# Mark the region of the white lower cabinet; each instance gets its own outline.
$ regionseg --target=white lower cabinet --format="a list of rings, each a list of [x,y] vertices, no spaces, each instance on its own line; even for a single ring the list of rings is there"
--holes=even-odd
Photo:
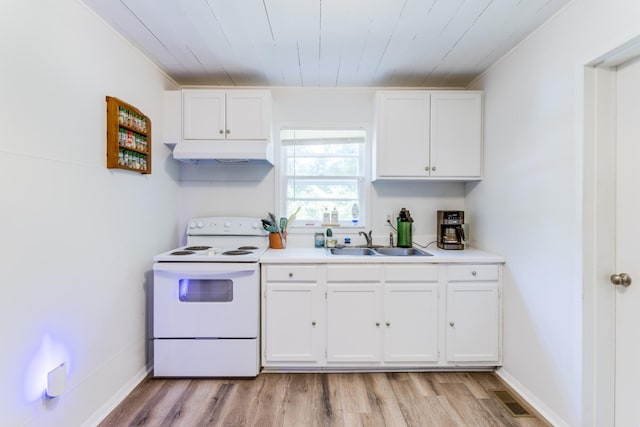
[[[327,270],[327,327],[326,354],[328,363],[378,363],[381,359],[381,287],[380,283],[381,265],[356,266],[350,265],[328,265]]]
[[[499,266],[495,265],[448,266],[447,301],[447,361],[457,364],[463,364],[487,362],[497,365],[501,360],[501,316]]]
[[[361,284],[327,284],[327,362],[380,362],[380,284],[363,283]]]
[[[276,362],[284,362],[303,363],[307,365],[317,365],[324,359],[324,333],[325,329],[324,294],[324,286],[320,283],[321,266],[270,266],[263,270],[263,276],[266,276],[266,286],[263,286],[263,310],[264,314],[262,327],[263,349],[263,363]]]
[[[437,362],[439,357],[438,346],[438,316],[439,312],[438,265],[390,265],[385,267],[385,278],[383,296],[383,311],[384,315],[383,334],[384,351],[383,358],[384,362]]]
[[[501,282],[499,265],[389,264],[262,265],[262,363],[265,368],[323,368],[387,368],[472,367],[495,366],[501,364],[501,339],[502,335],[500,294]]]

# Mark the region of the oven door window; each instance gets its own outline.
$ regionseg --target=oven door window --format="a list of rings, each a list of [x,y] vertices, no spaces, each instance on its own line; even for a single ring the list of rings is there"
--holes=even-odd
[[[179,279],[179,300],[182,302],[229,302],[233,301],[233,281],[228,279]]]

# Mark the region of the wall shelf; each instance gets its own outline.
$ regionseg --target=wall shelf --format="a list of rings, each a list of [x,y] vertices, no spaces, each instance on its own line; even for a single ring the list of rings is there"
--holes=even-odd
[[[151,174],[151,120],[135,107],[115,97],[107,96],[107,169],[122,169],[147,174]]]

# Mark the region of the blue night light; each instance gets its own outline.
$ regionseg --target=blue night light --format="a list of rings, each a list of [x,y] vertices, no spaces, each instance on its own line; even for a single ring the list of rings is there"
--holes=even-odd
[[[71,360],[68,348],[60,341],[53,338],[48,334],[44,334],[33,356],[28,363],[25,376],[24,397],[29,401],[36,401],[42,399],[46,389],[48,373],[63,363],[66,363],[67,375],[71,370]]]

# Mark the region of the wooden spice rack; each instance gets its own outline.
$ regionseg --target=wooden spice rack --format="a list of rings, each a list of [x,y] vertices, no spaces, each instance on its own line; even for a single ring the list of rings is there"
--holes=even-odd
[[[114,97],[107,96],[107,169],[122,169],[147,174],[151,174],[151,120],[139,110],[131,105]]]

